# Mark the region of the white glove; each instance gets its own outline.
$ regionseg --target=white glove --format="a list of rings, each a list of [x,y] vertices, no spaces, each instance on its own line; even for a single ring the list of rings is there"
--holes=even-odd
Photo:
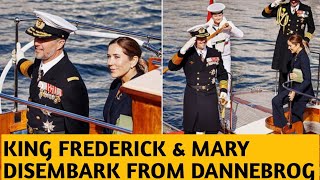
[[[226,99],[227,95],[228,94],[224,92],[220,92],[219,100],[220,99]]]
[[[280,3],[286,1],[284,0],[275,0],[271,5],[271,7],[276,7],[280,5]]]
[[[191,39],[187,42],[185,44],[180,50],[181,55],[182,54],[185,54],[187,50],[193,46],[196,40],[196,37],[191,37],[193,38],[189,38]]]
[[[227,93],[223,92],[220,92],[219,100],[222,105],[224,105],[228,102],[226,100],[227,96]]]
[[[24,58],[25,58],[24,53],[21,49],[21,44],[18,42],[17,41],[16,48],[16,59],[18,63],[19,61],[20,60]]]

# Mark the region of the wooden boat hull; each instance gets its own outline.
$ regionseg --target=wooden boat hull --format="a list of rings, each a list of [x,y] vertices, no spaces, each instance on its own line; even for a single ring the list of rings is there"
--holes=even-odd
[[[313,106],[315,107],[309,107],[305,110],[303,118],[303,123],[300,121],[296,123],[293,124],[293,128],[296,129],[297,129],[297,134],[301,134],[305,133],[310,134],[320,134],[320,108],[317,106]],[[266,118],[265,122],[266,127],[274,131],[275,134],[280,134],[282,129],[274,125],[274,120],[272,116]],[[288,116],[288,112],[284,115],[287,117]]]

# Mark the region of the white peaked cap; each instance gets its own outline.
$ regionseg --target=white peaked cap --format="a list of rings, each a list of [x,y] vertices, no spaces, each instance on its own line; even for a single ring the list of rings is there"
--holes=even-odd
[[[63,30],[69,33],[73,32],[77,30],[77,27],[70,23],[64,19],[58,16],[43,12],[39,11],[34,11],[34,12],[38,18],[42,19],[42,20],[45,24],[54,28]]]
[[[201,28],[207,29],[209,26],[208,24],[199,24],[201,25],[196,25],[188,29],[187,32],[192,33],[192,32],[196,32],[197,31]]]
[[[214,3],[210,5],[207,7],[207,9],[208,11],[214,13],[218,13],[224,10],[225,9],[225,5],[221,3]]]

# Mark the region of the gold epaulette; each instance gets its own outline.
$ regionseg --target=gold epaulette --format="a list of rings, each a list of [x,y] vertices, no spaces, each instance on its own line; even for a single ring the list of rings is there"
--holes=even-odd
[[[29,67],[33,64],[33,62],[29,60],[25,60],[19,67],[20,68],[20,72],[25,76],[30,78],[29,73],[28,75],[28,71]]]
[[[72,77],[67,78],[67,80],[68,82],[76,80],[79,80],[79,77],[74,76]]]
[[[267,7],[265,7],[264,11],[266,12],[264,13],[271,14],[272,11],[269,7],[268,5]]]
[[[228,81],[226,80],[221,80],[219,83],[220,90],[221,89],[227,89],[228,87]]]
[[[306,36],[310,41],[311,39],[313,36],[314,35],[308,32],[306,32],[305,34],[305,38]]]
[[[178,65],[180,64],[183,59],[183,58],[178,56],[178,53],[177,53],[173,55],[172,60],[173,64]]]

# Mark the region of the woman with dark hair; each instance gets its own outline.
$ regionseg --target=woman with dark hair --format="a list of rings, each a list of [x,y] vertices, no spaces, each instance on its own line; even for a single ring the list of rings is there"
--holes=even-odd
[[[105,121],[112,124],[116,124],[121,115],[132,116],[132,108],[131,110],[132,101],[131,97],[128,95],[119,91],[122,84],[131,80],[145,73],[145,70],[143,62],[141,58],[142,51],[138,43],[134,39],[127,37],[120,37],[113,40],[109,43],[107,55],[107,65],[110,70],[112,78],[116,78],[112,83],[109,90],[109,94],[104,107],[103,115]],[[107,129],[104,131],[109,134],[113,133],[113,130]]]
[[[311,80],[310,61],[308,56],[304,48],[302,37],[296,34],[289,37],[288,42],[288,48],[291,52],[293,54],[293,58],[291,62],[291,72],[289,75],[290,80],[292,80],[292,88],[297,91],[313,96],[314,96],[314,92],[312,86]],[[298,94],[293,91],[284,90],[272,99],[272,106],[274,122],[274,125],[283,129],[287,124],[287,120],[284,115],[284,110],[283,105],[288,103],[290,100],[292,103],[291,111],[292,123],[304,120],[303,119],[303,115],[306,105],[309,100],[309,98],[305,96]]]

